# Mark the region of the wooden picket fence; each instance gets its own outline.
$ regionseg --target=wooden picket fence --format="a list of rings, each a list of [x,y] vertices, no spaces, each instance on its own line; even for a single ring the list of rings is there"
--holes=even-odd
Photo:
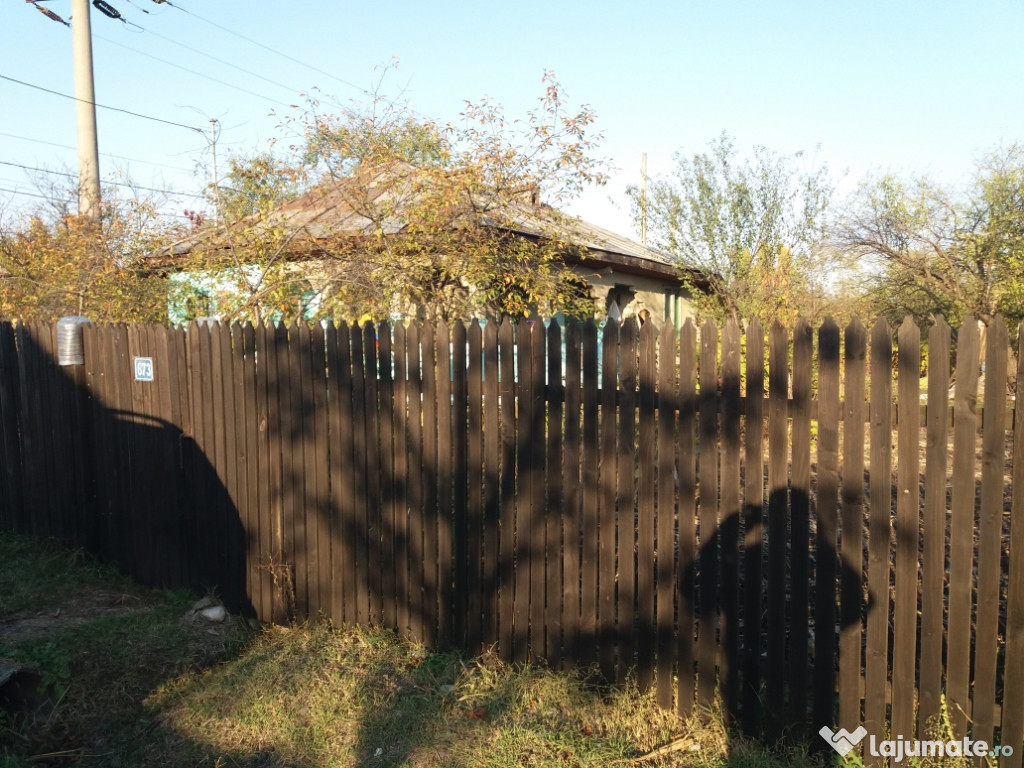
[[[530,321],[351,327],[218,325],[85,327],[85,365],[58,368],[52,326],[0,324],[2,527],[86,546],[148,583],[215,587],[231,606],[272,622],[313,619],[394,627],[434,648],[493,649],[504,659],[586,668],[619,684],[631,675],[664,706],[687,714],[720,696],[730,724],[749,733],[810,737],[824,724],[923,738],[944,697],[957,733],[1021,748],[1000,764],[1020,766],[1024,742],[1024,635],[1024,524],[1024,493],[1024,419],[1018,409],[1024,376],[1008,370],[1012,356],[1005,326],[997,318],[982,341],[973,319],[958,329],[952,370],[952,330],[941,321],[928,330],[927,400],[921,396],[921,331],[908,320],[894,333],[886,323],[761,328],[686,324],[681,329]],[[153,381],[135,379],[135,358],[149,358]],[[985,372],[982,404],[977,403],[982,351]],[[1015,374],[1016,399],[1006,395]]]

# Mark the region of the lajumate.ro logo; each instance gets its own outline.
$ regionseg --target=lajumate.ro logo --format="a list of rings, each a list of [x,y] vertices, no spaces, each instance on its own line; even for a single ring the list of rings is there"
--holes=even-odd
[[[968,737],[958,740],[909,740],[899,736],[895,739],[877,740],[874,735],[869,735],[866,751],[872,756],[891,758],[894,763],[899,763],[906,757],[992,757],[1009,756],[1013,754],[1013,747],[1009,745],[997,745],[991,746],[984,740],[973,741]],[[844,757],[857,747],[868,734],[863,725],[851,732],[843,728],[834,731],[826,725],[822,727],[819,733],[839,755]]]

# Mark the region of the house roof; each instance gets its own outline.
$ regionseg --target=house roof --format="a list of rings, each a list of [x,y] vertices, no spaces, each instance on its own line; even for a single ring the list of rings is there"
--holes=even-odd
[[[393,168],[366,173],[359,179],[345,179],[318,187],[283,204],[261,223],[261,227],[278,226],[293,233],[297,251],[300,243],[314,243],[344,234],[357,236],[373,234],[376,228],[373,220],[359,211],[352,191],[357,185],[359,205],[374,205],[390,210],[401,210],[402,196],[414,194],[411,183],[403,183],[418,173],[415,167],[397,163]],[[580,218],[561,215],[548,206],[532,204],[525,195],[523,200],[501,202],[500,208],[481,215],[486,223],[529,238],[563,237],[586,248],[586,256],[568,255],[566,261],[599,271],[610,267],[612,271],[645,276],[669,282],[680,281],[680,269],[670,255],[644,245]],[[175,242],[165,253],[172,256],[188,253],[206,239],[201,233]],[[407,224],[397,215],[383,223],[384,234],[399,234]],[[698,286],[706,282],[698,270],[688,270]]]

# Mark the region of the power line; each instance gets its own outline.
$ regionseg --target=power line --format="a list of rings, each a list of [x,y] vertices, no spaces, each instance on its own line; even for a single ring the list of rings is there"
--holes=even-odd
[[[47,200],[51,199],[50,197],[40,194],[22,191],[15,189],[4,188],[0,187],[0,192],[9,194],[25,196]]]
[[[256,97],[287,107],[292,105],[219,79],[174,63],[103,36],[94,33],[94,37],[138,54],[213,82]]]
[[[44,92],[79,102],[86,103],[92,103],[97,107],[117,112],[152,121],[192,130],[205,136],[205,133],[203,129],[138,113],[128,110],[109,106],[87,101],[68,94],[63,93],[7,76],[0,74],[0,79],[18,84]]]
[[[200,196],[192,193],[185,193],[139,185],[119,182],[111,180],[102,180],[104,184],[112,186],[129,188],[159,193],[186,198],[194,198]],[[77,179],[79,175],[65,172],[25,165],[9,161],[4,161],[0,160],[0,165],[15,167],[29,171],[38,172],[51,175],[57,175],[73,179]]]
[[[351,82],[342,79],[329,72],[325,71],[248,37],[236,31],[205,18],[176,4],[173,7],[206,23],[281,57],[315,72],[331,78],[368,96],[374,96],[371,92]]]
[[[301,90],[276,81],[208,53],[202,50],[179,42],[150,29],[145,29],[144,31],[170,43],[229,67],[230,67],[250,76],[294,93],[299,93]]]
[[[125,161],[151,165],[157,167],[184,172],[190,172],[191,169],[184,168],[161,163],[108,153],[100,153],[102,156]],[[71,150],[73,151],[77,149],[75,146],[57,143],[36,138],[17,135],[4,132],[0,132],[0,136]]]

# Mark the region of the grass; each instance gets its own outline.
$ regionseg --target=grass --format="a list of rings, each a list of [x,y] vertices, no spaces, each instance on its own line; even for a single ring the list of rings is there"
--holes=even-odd
[[[331,627],[326,624],[254,631],[238,619],[214,627],[188,614],[195,595],[145,589],[80,554],[0,534],[0,658],[34,671],[37,695],[15,703],[0,701],[0,768],[26,768],[39,765],[300,768],[466,766],[569,768],[640,766],[644,768],[785,768],[826,763],[798,749],[769,749],[734,738],[714,715],[686,721],[657,707],[652,694],[640,695],[633,685],[620,690],[593,685],[582,673],[558,673],[536,666],[510,666],[487,654],[469,659],[456,654],[436,654],[389,631]],[[29,626],[29,632],[10,633],[17,626]]]

